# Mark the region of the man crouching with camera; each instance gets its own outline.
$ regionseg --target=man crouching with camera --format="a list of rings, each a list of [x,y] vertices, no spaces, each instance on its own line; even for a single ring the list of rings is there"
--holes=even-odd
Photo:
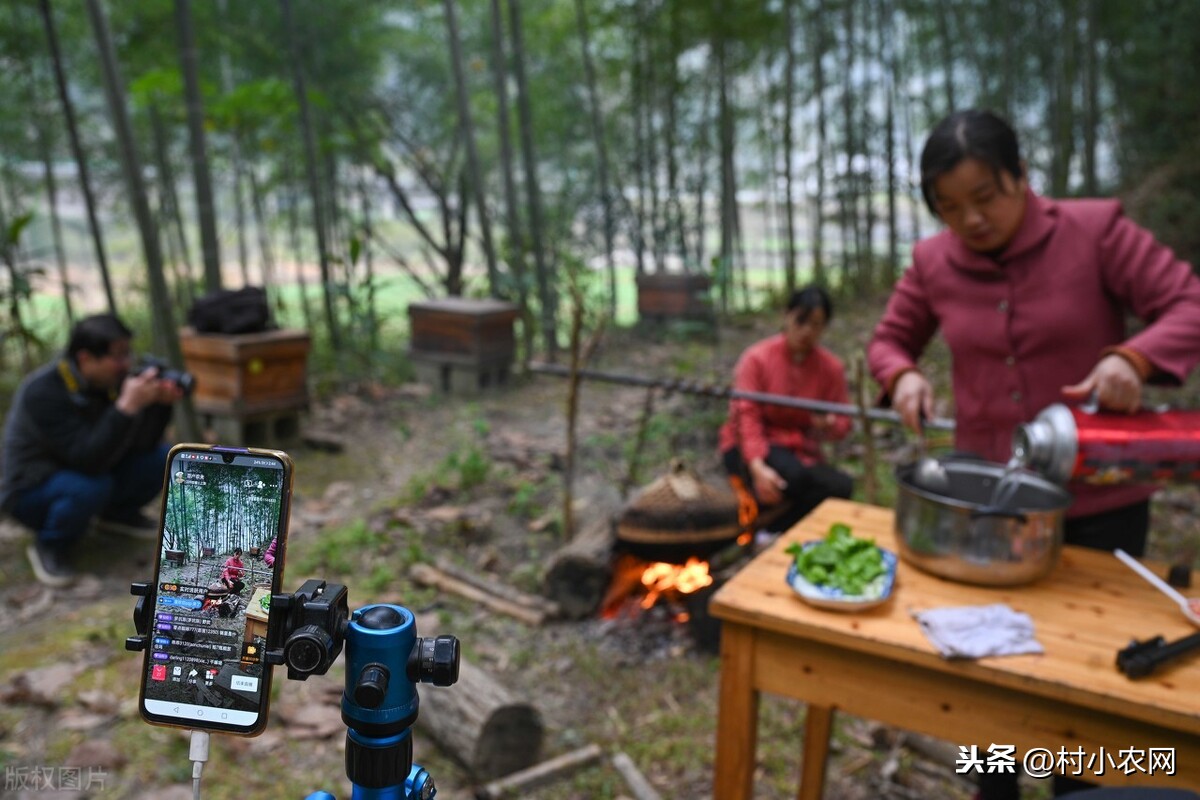
[[[72,550],[96,516],[98,529],[148,540],[155,538],[158,524],[144,515],[140,509],[160,491],[168,447],[162,440],[174,404],[185,394],[180,380],[161,377],[159,367],[131,372],[131,331],[119,318],[109,313],[82,319],[73,327],[65,354],[27,376],[18,388],[5,425],[0,508],[35,531],[35,541],[26,551],[37,579],[52,588],[69,585],[76,577],[71,565]]]

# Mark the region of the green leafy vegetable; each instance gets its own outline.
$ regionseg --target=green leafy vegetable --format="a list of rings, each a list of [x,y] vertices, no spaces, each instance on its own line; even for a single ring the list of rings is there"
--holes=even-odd
[[[815,545],[806,548],[799,543],[794,543],[787,548],[786,552],[794,557],[799,573],[812,584],[837,588],[847,595],[862,595],[867,586],[886,571],[881,553],[872,540],[853,536],[850,527],[843,523],[833,523],[824,539]]]

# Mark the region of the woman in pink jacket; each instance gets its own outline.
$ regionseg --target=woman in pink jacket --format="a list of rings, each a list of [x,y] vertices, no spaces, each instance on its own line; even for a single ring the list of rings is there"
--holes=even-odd
[[[234,594],[240,594],[245,584],[241,579],[244,575],[244,563],[241,559],[242,553],[241,548],[234,548],[232,555],[225,561],[220,579]]]
[[[731,401],[729,417],[719,432],[719,446],[727,472],[745,478],[759,503],[770,506],[787,499],[791,504],[785,513],[771,522],[774,530],[785,530],[828,497],[850,498],[853,486],[852,477],[824,463],[819,442],[844,437],[850,429],[850,418],[737,399]],[[842,362],[818,343],[833,314],[830,296],[820,287],[810,286],[793,293],[785,311],[783,332],[751,345],[736,364],[733,389],[845,403],[849,400]]]
[[[919,355],[939,328],[951,351],[957,448],[1000,463],[1009,460],[1013,429],[1053,403],[1078,404],[1092,397],[1105,409],[1127,413],[1139,409],[1143,383],[1181,384],[1200,358],[1200,284],[1189,265],[1127,218],[1116,200],[1048,200],[1030,190],[1015,131],[1002,119],[987,111],[967,110],[947,116],[932,131],[921,154],[921,187],[926,204],[947,229],[915,245],[912,264],[898,283],[868,347],[868,365],[909,427],[919,431],[921,416],[933,417],[934,389],[916,366]],[[1149,486],[1101,487],[1070,485],[1075,498],[1066,523],[1066,542],[1103,549],[1122,548],[1139,556],[1144,550],[1149,523]],[[1017,798],[1015,775],[987,775],[982,799]],[[1128,312],[1149,323],[1130,336],[1125,325]]]

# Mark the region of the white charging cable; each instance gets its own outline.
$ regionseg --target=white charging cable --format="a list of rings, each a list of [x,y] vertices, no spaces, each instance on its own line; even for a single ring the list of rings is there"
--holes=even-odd
[[[200,800],[201,796],[200,789],[203,768],[209,757],[209,744],[210,736],[209,732],[201,730],[192,730],[191,734],[189,758],[193,763],[192,777],[193,781],[193,800]]]

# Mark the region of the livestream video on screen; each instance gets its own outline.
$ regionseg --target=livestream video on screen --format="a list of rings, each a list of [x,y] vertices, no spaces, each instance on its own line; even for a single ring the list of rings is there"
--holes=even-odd
[[[250,712],[258,707],[274,571],[273,548],[280,525],[284,473],[280,461],[243,454],[227,465],[217,453],[177,452],[168,474],[156,602],[152,622],[146,700]]]

